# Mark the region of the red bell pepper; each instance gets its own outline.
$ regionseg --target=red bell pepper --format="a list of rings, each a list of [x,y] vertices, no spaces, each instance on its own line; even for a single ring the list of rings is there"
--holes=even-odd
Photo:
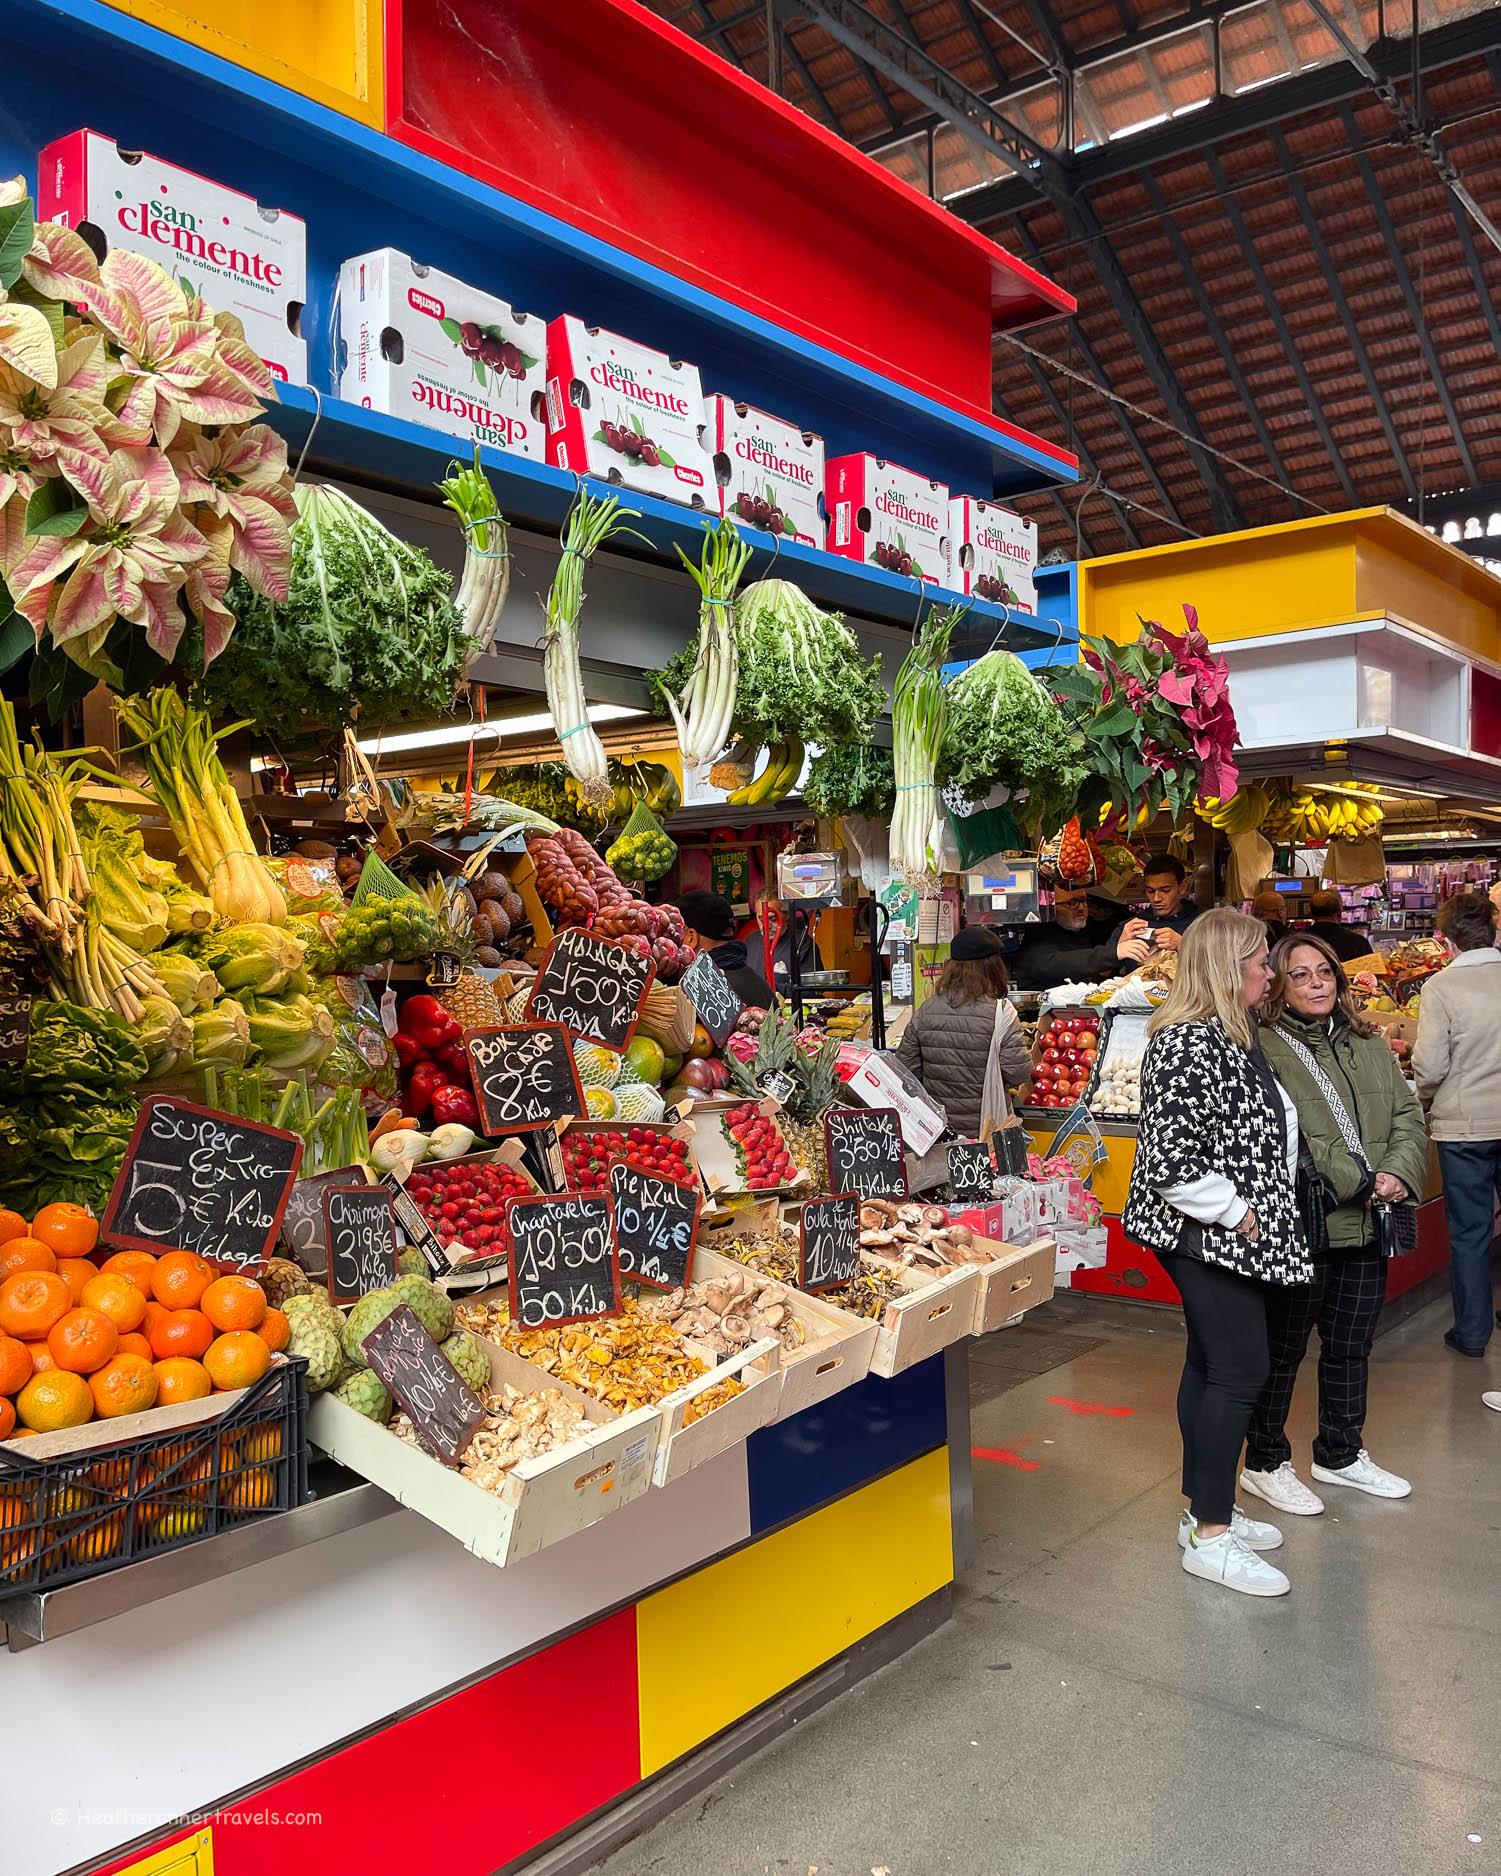
[[[404,1111],[410,1116],[420,1117],[427,1113],[435,1095],[440,1089],[453,1085],[453,1079],[449,1071],[435,1062],[419,1060],[412,1071],[404,1104]]]
[[[438,1125],[457,1123],[477,1131],[479,1126],[479,1114],[475,1098],[470,1089],[454,1085],[440,1088],[433,1093],[431,1103],[433,1120]]]
[[[414,1035],[399,1029],[391,1040],[403,1068],[410,1068],[425,1058],[424,1050]]]
[[[462,1033],[462,1026],[433,996],[421,994],[408,999],[402,1007],[398,1020],[398,1031],[413,1037],[422,1049],[432,1052],[457,1039]]]

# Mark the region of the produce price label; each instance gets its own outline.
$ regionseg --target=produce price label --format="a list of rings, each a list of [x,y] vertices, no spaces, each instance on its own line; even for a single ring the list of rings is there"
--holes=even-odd
[[[909,1191],[899,1113],[894,1109],[832,1109],[825,1112],[824,1125],[830,1183],[836,1192],[853,1191],[866,1198],[906,1199]]]
[[[33,1000],[27,993],[0,993],[0,1062],[25,1061],[28,1048],[30,1016]]]
[[[434,1276],[447,1275],[450,1265],[441,1241],[415,1202],[406,1192],[394,1173],[388,1172],[378,1182],[379,1187],[388,1193],[396,1222],[404,1239],[422,1255]]]
[[[613,1201],[620,1273],[641,1283],[667,1291],[687,1284],[701,1210],[701,1198],[696,1188],[643,1171],[622,1161],[610,1168],[609,1185]]]
[[[775,1099],[780,1103],[785,1103],[795,1089],[797,1084],[792,1076],[781,1070],[774,1070],[767,1073],[760,1081],[759,1085],[763,1095]]]
[[[733,1031],[745,1005],[707,952],[699,954],[680,980],[679,987],[689,999],[716,1047],[721,1047]]]
[[[616,1315],[621,1312],[620,1270],[612,1203],[606,1195],[512,1199],[506,1208],[511,1250],[508,1283],[511,1319],[523,1328],[533,1329]]]
[[[327,1276],[327,1250],[322,1197],[325,1189],[335,1186],[358,1186],[364,1178],[363,1170],[357,1163],[294,1181],[279,1231],[282,1243],[292,1260],[310,1275],[322,1279]]]
[[[332,1301],[340,1305],[354,1302],[371,1290],[386,1287],[396,1279],[396,1223],[390,1193],[381,1186],[352,1185],[324,1188],[322,1198],[328,1259],[328,1287]]]
[[[948,1177],[951,1200],[959,1203],[989,1200],[993,1195],[996,1169],[991,1147],[987,1142],[963,1141],[949,1144],[947,1151]]]
[[[812,1294],[848,1283],[859,1272],[859,1194],[843,1193],[833,1197],[809,1202],[804,1206],[801,1217],[799,1276],[798,1288]]]
[[[405,1411],[420,1435],[445,1464],[457,1467],[472,1438],[487,1416],[483,1401],[460,1378],[410,1307],[402,1304],[373,1328],[360,1344],[373,1372]]]
[[[587,1108],[575,1065],[569,1032],[560,1021],[530,1023],[465,1032],[464,1045],[469,1059],[480,1116],[480,1131],[489,1138],[548,1127],[558,1120],[587,1117]]]
[[[157,1254],[176,1249],[194,1251],[221,1270],[255,1274],[272,1252],[303,1154],[303,1142],[294,1134],[171,1097],[152,1096],[143,1104],[105,1211],[100,1235],[117,1247],[141,1249]]]
[[[557,936],[534,982],[526,1013],[533,1019],[563,1025],[572,1033],[616,1052],[622,1052],[629,1042],[655,973],[652,962],[628,947],[572,927]]]

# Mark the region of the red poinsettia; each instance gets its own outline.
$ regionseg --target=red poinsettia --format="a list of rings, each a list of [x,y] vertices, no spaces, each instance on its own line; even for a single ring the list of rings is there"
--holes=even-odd
[[[1157,622],[1147,622],[1146,630],[1171,656],[1174,664],[1158,678],[1157,694],[1176,709],[1200,765],[1198,789],[1201,795],[1227,800],[1236,793],[1239,773],[1233,755],[1238,742],[1236,719],[1229,698],[1229,674],[1225,659],[1214,656],[1208,640],[1199,628],[1196,608],[1183,604],[1187,630],[1179,635]]]

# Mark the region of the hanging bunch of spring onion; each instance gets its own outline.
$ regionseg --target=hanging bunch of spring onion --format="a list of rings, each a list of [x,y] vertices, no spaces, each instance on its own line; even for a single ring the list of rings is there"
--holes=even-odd
[[[583,599],[584,565],[602,544],[615,535],[636,532],[623,525],[621,505],[617,497],[598,498],[581,491],[570,513],[562,537],[563,553],[545,604],[544,675],[547,701],[566,764],[588,801],[601,804],[613,796],[604,748],[589,721],[578,654],[578,622]]]
[[[473,466],[465,468],[451,462],[447,478],[438,487],[464,528],[465,559],[455,602],[469,636],[475,641],[475,653],[489,651],[509,590],[511,570],[508,524],[500,514],[491,485],[480,467],[479,446],[475,445]]]
[[[892,710],[895,799],[890,832],[890,861],[892,872],[925,893],[937,893],[943,823],[940,801],[934,778],[942,747],[946,709],[942,672],[953,630],[967,609],[944,607],[931,612],[917,632],[897,677]]]
[[[133,738],[152,791],[169,820],[181,848],[221,921],[227,924],[282,924],[288,914],[284,896],[257,854],[237,798],[218,755],[218,741],[242,725],[214,732],[206,710],[185,703],[177,692],[165,687],[143,695],[116,700],[121,727]]]
[[[692,670],[680,696],[667,696],[668,706],[677,731],[685,778],[716,758],[729,741],[736,700],[739,664],[738,626],[732,601],[753,549],[742,542],[728,516],[707,531],[700,564],[696,567],[679,548],[679,556],[701,590],[700,629]]]

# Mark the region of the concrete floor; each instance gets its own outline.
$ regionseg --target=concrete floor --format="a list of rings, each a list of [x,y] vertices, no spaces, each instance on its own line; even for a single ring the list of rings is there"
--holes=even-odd
[[[1022,1461],[975,1458],[976,1557],[958,1588],[955,1622],[819,1713],[601,1866],[602,1876],[1150,1876],[1239,1876],[1319,1870],[1334,1876],[1494,1876],[1501,1868],[1501,1418],[1480,1405],[1481,1389],[1501,1385],[1501,1343],[1484,1363],[1455,1358],[1440,1343],[1448,1306],[1427,1308],[1377,1342],[1367,1439],[1376,1458],[1415,1479],[1414,1497],[1396,1505],[1331,1487],[1323,1518],[1282,1520],[1292,1595],[1277,1602],[1253,1602],[1184,1576],[1175,1546],[1179,1446],[1172,1405],[1183,1345],[1173,1317],[1078,1312],[1061,1300],[972,1348],[973,1446]],[[1307,1363],[1293,1417],[1295,1458],[1306,1479],[1313,1366]],[[1054,1398],[1118,1411],[1081,1413]]]

